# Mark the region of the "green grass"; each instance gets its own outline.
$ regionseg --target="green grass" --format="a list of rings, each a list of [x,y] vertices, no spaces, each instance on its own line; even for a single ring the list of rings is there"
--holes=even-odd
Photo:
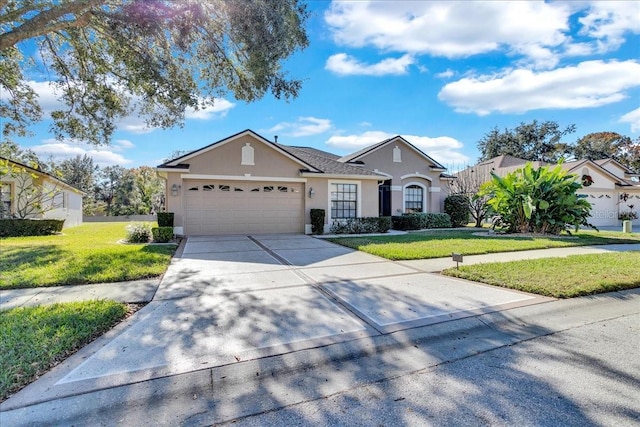
[[[459,270],[454,268],[443,271],[443,274],[503,287],[559,298],[566,298],[640,287],[640,251],[585,255],[576,255],[563,258],[552,258],[461,266]]]
[[[496,237],[474,236],[478,229],[462,230],[428,231],[403,235],[343,238],[334,238],[330,240],[336,243],[355,249],[392,260],[406,260],[448,257],[454,252],[469,255],[551,248],[620,243],[640,243],[640,234],[624,234],[620,232],[612,232],[580,231],[574,234],[574,238],[530,237]]]
[[[33,307],[18,308],[0,311],[0,394],[0,401],[4,400],[10,395],[31,382],[79,348],[110,328],[127,314],[128,310],[126,305],[110,301],[88,301]]]
[[[158,276],[164,273],[176,248],[176,245],[169,245],[121,244],[117,242],[126,236],[126,223],[89,223],[76,227],[65,229],[62,235],[27,237],[16,237],[0,239],[0,289],[82,284],[133,280]]]

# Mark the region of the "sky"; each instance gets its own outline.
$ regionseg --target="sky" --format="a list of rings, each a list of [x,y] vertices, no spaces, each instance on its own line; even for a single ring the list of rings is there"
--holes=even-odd
[[[167,130],[146,128],[141,120],[133,115],[120,122],[110,147],[96,147],[69,140],[57,141],[48,131],[48,120],[33,127],[34,137],[15,139],[21,146],[33,149],[42,159],[51,156],[58,160],[88,153],[101,168],[112,164],[126,167],[157,166],[177,150],[194,150],[249,128],[268,139],[288,145],[313,147],[338,154],[347,154],[399,134],[452,171],[474,163],[479,159],[478,141],[494,127],[503,129],[534,121],[556,121],[562,128],[575,123],[577,132],[565,137],[564,142],[574,142],[590,132],[613,131],[636,139],[640,134],[640,1],[566,2],[516,1],[455,2],[419,1],[358,1],[348,2],[308,1],[311,16],[307,24],[310,45],[282,64],[291,77],[304,80],[299,97],[287,103],[270,95],[250,104],[227,96],[206,110],[188,111],[184,127]],[[46,110],[52,110],[57,101],[50,85],[44,81],[32,81]]]

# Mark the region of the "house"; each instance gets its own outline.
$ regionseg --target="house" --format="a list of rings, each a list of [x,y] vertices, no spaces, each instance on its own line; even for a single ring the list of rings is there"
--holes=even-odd
[[[583,185],[578,194],[589,201],[592,206],[590,223],[599,227],[620,225],[619,213],[631,211],[640,212],[640,182],[636,179],[640,176],[613,159],[592,160],[576,160],[562,163],[562,168],[568,172],[577,176]],[[507,155],[501,155],[460,171],[455,175],[461,177],[467,174],[475,174],[480,177],[479,182],[485,182],[490,180],[490,173],[494,172],[500,177],[523,167],[529,161]],[[532,162],[534,167],[553,166],[552,164],[538,161]],[[636,219],[633,225],[640,225],[640,220]]]
[[[158,166],[157,170],[166,181],[166,205],[168,211],[174,212],[174,224],[178,235],[206,235],[244,233],[311,233],[310,209],[325,209],[325,231],[336,220],[360,217],[374,217],[400,212],[423,211],[440,212],[444,193],[440,191],[440,181],[445,168],[400,137],[387,140],[352,155],[343,157],[314,148],[289,146],[265,138],[250,130],[245,130]]]
[[[53,219],[65,219],[64,228],[70,227],[82,224],[82,213],[83,207],[82,200],[84,193],[50,174],[24,164],[0,157],[0,218],[5,217]]]

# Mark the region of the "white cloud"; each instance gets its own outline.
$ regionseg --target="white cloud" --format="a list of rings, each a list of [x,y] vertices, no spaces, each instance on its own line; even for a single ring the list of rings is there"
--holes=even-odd
[[[596,51],[603,53],[617,49],[625,40],[624,35],[629,32],[636,34],[640,34],[640,4],[636,1],[596,1],[590,3],[587,13],[578,19],[582,27],[580,34],[595,39]]]
[[[640,131],[640,107],[625,114],[620,118],[619,122],[625,123],[629,123],[631,127],[631,132],[635,133]]]
[[[115,140],[114,143],[114,148],[121,149],[125,149],[134,148],[135,146],[132,142],[128,140],[124,140],[120,139],[121,140]]]
[[[560,46],[565,42],[571,8],[563,3],[525,2],[409,1],[404,2],[359,1],[355,2],[334,2],[325,14],[325,20],[331,29],[334,40],[339,44],[357,48],[371,46],[383,51],[404,52],[411,54],[427,54],[452,58],[466,57],[502,49],[527,55],[532,55],[531,59],[535,61],[543,48]]]
[[[44,139],[41,145],[30,147],[34,152],[40,156],[51,156],[58,161],[86,154],[94,160],[94,163],[101,167],[115,165],[125,165],[133,162],[122,155],[116,152],[129,147],[122,143],[117,146],[110,149],[104,148],[98,148],[84,144],[78,143],[71,140],[64,141],[60,141],[53,139]],[[121,140],[126,142],[130,143],[129,141]]]
[[[455,74],[453,70],[449,69],[446,70],[437,74],[436,73],[436,77],[443,79],[448,79],[454,76]]]
[[[68,108],[58,99],[58,95],[54,85],[47,81],[38,82],[34,81],[27,81],[28,84],[38,96],[38,101],[42,110],[45,115],[49,114],[53,111]]]
[[[325,13],[324,18],[336,43],[355,48],[372,47],[384,52],[401,52],[416,56],[425,54],[450,58],[462,58],[490,52],[501,51],[523,58],[520,62],[531,66],[536,69],[548,69],[556,66],[561,56],[574,56],[612,51],[624,43],[626,33],[640,34],[640,7],[636,1],[556,2],[530,1],[514,1],[506,2],[488,1],[480,2],[458,1],[362,1],[347,2],[334,1]],[[577,21],[580,28],[579,40],[573,42],[570,23]]]
[[[185,119],[209,120],[214,119],[221,118],[225,116],[229,110],[236,106],[235,104],[225,99],[221,98],[216,98],[213,105],[209,105],[205,107],[198,110],[191,108],[187,108],[185,112]]]
[[[441,164],[468,164],[471,159],[459,151],[464,147],[462,143],[454,138],[446,136],[434,137],[410,135],[400,135],[405,139]],[[332,147],[353,152],[373,144],[378,143],[397,135],[382,131],[368,131],[361,134],[345,135],[334,135],[327,140],[326,144]]]
[[[619,101],[627,97],[625,91],[631,88],[640,86],[640,63],[630,60],[619,62],[587,61],[579,64],[550,71],[536,72],[525,69],[510,70],[501,75],[486,75],[475,77],[468,77],[445,85],[438,95],[439,99],[454,107],[456,111],[484,115],[494,112],[507,113],[523,113],[527,111],[539,109],[576,109],[602,106]]]
[[[320,134],[326,132],[331,129],[332,125],[331,120],[312,117],[299,117],[296,122],[282,122],[265,131],[268,132],[279,132],[286,136],[297,137],[307,136]]]
[[[367,64],[360,62],[355,58],[344,53],[339,53],[329,57],[325,65],[325,69],[340,75],[368,75],[372,76],[395,75],[400,75],[408,73],[408,67],[415,62],[413,56],[406,54],[399,58],[386,58],[375,64]]]

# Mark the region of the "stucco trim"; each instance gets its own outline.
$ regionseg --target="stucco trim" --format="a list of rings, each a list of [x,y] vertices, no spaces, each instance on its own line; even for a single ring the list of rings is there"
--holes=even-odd
[[[315,178],[330,179],[336,179],[341,180],[339,179],[356,180],[369,180],[384,181],[386,177],[384,176],[355,175],[328,174],[320,173],[306,173],[302,172],[301,175],[303,177]]]
[[[156,168],[156,171],[161,172],[166,172],[170,173],[183,172],[189,173],[190,171],[190,169],[185,169],[179,168],[181,169],[171,168]]]
[[[213,180],[247,181],[259,181],[282,182],[299,182],[306,183],[308,179],[304,178],[275,177],[255,176],[251,176],[243,175],[245,176],[222,175],[193,174],[182,174],[179,176],[183,179]]]
[[[376,173],[392,179],[393,177],[394,176],[385,172],[380,171],[377,169],[375,169],[372,171]]]
[[[410,173],[412,174],[407,174],[400,177],[401,181],[402,180],[410,178],[421,178],[426,180],[430,182],[432,182],[432,178],[423,174],[417,173]]]

